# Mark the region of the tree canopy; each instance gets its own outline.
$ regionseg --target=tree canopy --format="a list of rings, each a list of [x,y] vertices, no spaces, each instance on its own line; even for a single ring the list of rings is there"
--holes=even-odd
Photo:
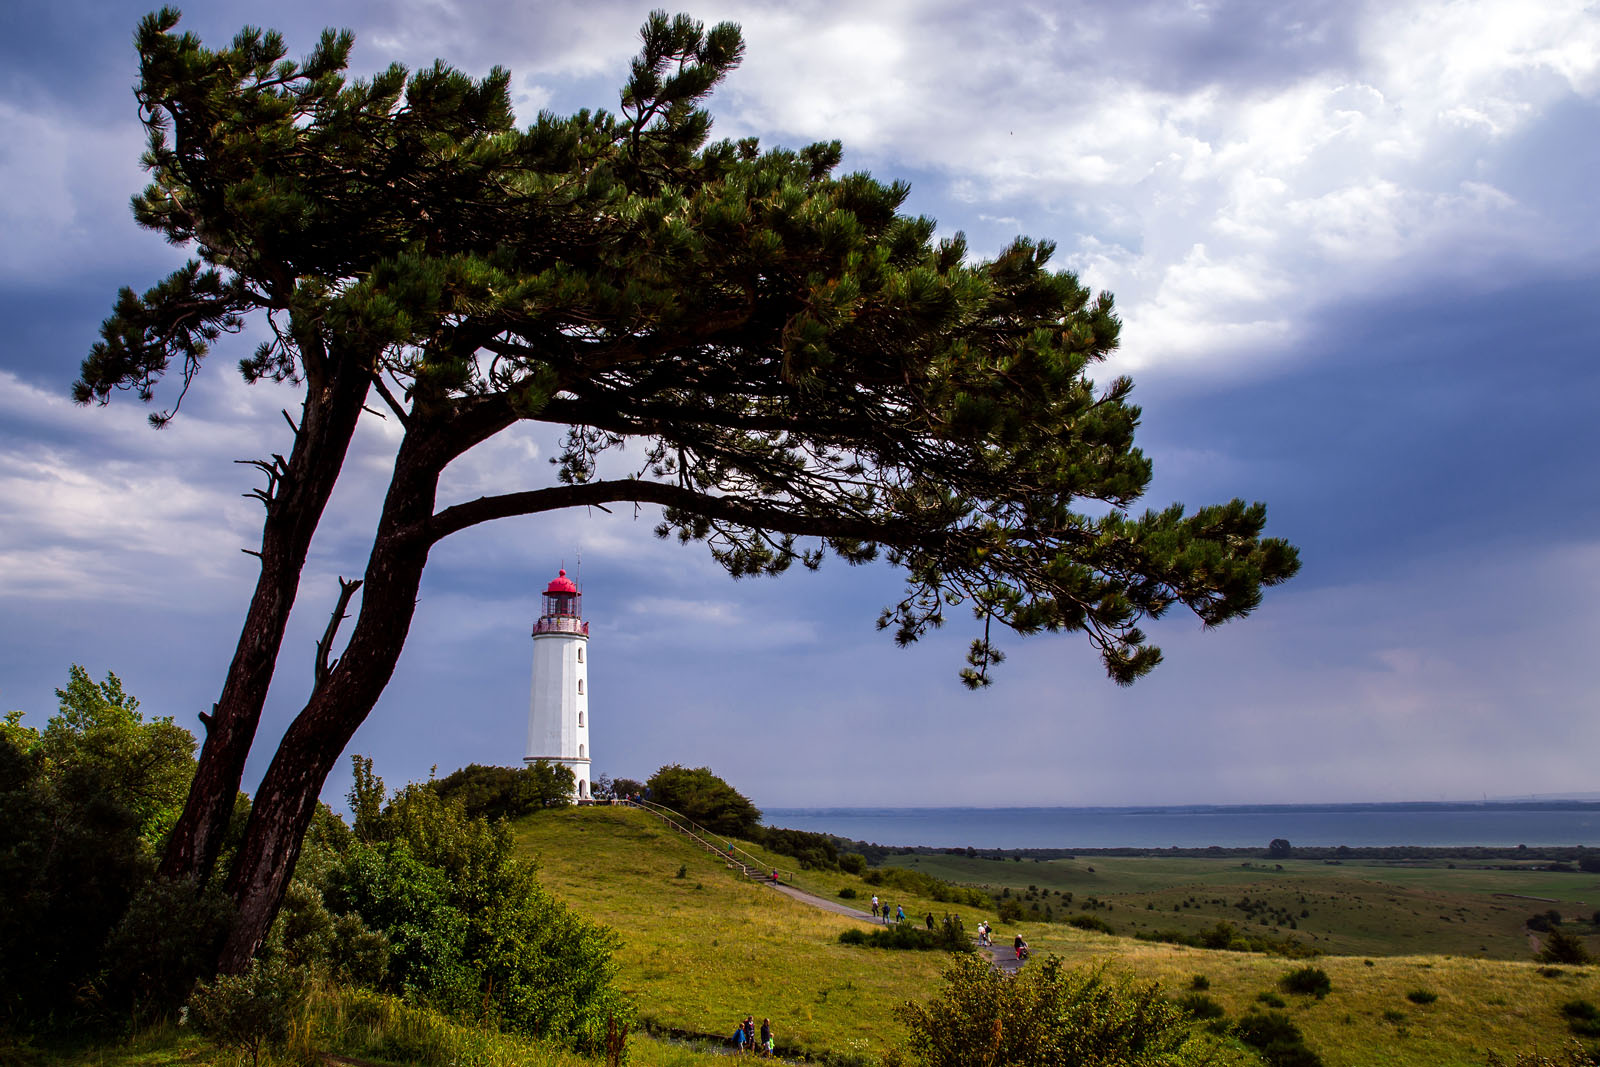
[[[204,872],[216,856],[222,794],[237,787],[310,539],[369,393],[403,431],[365,574],[342,588],[314,667],[315,689],[268,769],[231,882],[242,911],[228,966],[238,970],[270,920],[321,782],[393,673],[431,546],[453,533],[492,519],[580,505],[659,505],[658,535],[702,543],[733,577],[884,558],[906,575],[905,593],[878,620],[903,645],[963,608],[978,624],[962,679],[980,687],[1002,657],[992,627],[1083,634],[1118,684],[1129,684],[1160,661],[1141,624],[1183,604],[1211,626],[1245,614],[1298,567],[1292,546],[1264,536],[1265,506],[1245,502],[1133,512],[1152,471],[1133,439],[1139,415],[1126,377],[1097,385],[1088,374],[1118,343],[1112,298],[1051,267],[1052,243],[1020,237],[991,260],[973,257],[960,234],[936,240],[934,220],[900,213],[909,187],[839,170],[840,143],[764,150],[755,139],[710,142],[705,98],[743,56],[738,27],[652,13],[617,109],[542,115],[516,129],[505,70],[475,81],[441,64],[412,74],[395,65],[367,81],[344,78],[352,37],[329,31],[303,63],[292,62],[279,35],[246,29],[226,49],[207,49],[166,9],[141,23],[139,98],[152,183],[133,203],[138,222],[195,251],[197,258],[142,295],[124,289],[74,389],[85,403],[128,388],[147,400],[176,367],[186,388],[217,340],[260,316],[270,337],[239,365],[246,378],[302,384],[304,405],[289,457],[264,458],[262,574],[168,861],[169,873]],[[527,472],[526,488],[441,506],[438,481],[449,463],[521,420],[560,426],[565,440],[550,474]],[[337,628],[359,589],[361,606],[341,658],[332,655]]]
[[[647,782],[650,800],[671,809],[714,832],[731,836],[750,837],[761,819],[761,812],[742,794],[706,767],[691,769],[675,764],[661,767]]]

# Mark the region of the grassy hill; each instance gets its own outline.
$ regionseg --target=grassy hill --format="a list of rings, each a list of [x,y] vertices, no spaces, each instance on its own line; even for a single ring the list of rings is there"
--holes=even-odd
[[[838,932],[860,923],[812,908],[740,878],[646,813],[603,807],[542,813],[517,824],[519,847],[541,863],[543,881],[578,912],[611,925],[621,937],[622,984],[635,998],[644,1017],[663,1027],[722,1036],[746,1014],[771,1017],[781,1042],[845,1059],[875,1057],[904,1038],[891,1008],[930,995],[947,958],[939,954],[891,952],[838,945]],[[1021,932],[1037,950],[1057,954],[1074,963],[1104,963],[1183,993],[1198,974],[1231,1018],[1246,1012],[1262,995],[1279,997],[1329,1067],[1482,1067],[1487,1051],[1554,1047],[1569,1033],[1560,1007],[1577,999],[1600,1003],[1600,968],[1545,968],[1525,960],[1465,958],[1459,953],[1391,955],[1362,951],[1331,953],[1314,961],[1332,978],[1332,991],[1322,999],[1280,992],[1278,980],[1299,962],[1276,957],[1151,943],[1045,923],[1021,923],[1000,933]],[[1156,922],[1157,901],[1167,904],[1159,923],[1174,926],[1171,903],[1277,894],[1276,915],[1293,904],[1324,918],[1303,928],[1332,944],[1389,946],[1411,925],[1454,926],[1458,908],[1505,906],[1518,918],[1554,905],[1496,898],[1493,880],[1471,889],[1441,889],[1438,875],[1391,872],[1393,880],[1373,883],[1366,872],[1285,864],[1285,869],[1119,867],[1156,861],[1099,859],[1083,862],[1024,864],[971,861],[1027,880],[1006,885],[1075,893],[1072,911],[1089,894],[1119,901],[1094,913],[1130,930],[1133,920]],[[831,897],[847,885],[869,898],[874,888],[846,875],[810,875],[811,888]],[[974,925],[981,912],[906,896],[907,915],[954,911]],[[922,856],[917,868],[967,882],[961,870]],[[1487,944],[1490,928],[1465,921],[1466,940]],[[1255,1061],[1243,1052],[1222,1050],[1218,1063]],[[1436,999],[1420,1004],[1408,994],[1432,994]],[[656,1063],[659,1047],[640,1058]]]

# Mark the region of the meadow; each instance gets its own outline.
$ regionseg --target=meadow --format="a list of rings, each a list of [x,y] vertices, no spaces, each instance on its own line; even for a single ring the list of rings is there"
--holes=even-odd
[[[1301,926],[1329,946],[1313,963],[1328,974],[1332,988],[1324,998],[1284,993],[1278,982],[1302,962],[1269,955],[1199,949],[1102,934],[1057,923],[1023,922],[997,929],[1006,940],[1019,931],[1037,951],[1161,983],[1175,997],[1195,989],[1197,978],[1230,1019],[1276,997],[1330,1067],[1360,1067],[1379,1062],[1405,1067],[1481,1067],[1488,1052],[1553,1047],[1569,1036],[1561,1005],[1577,1000],[1600,1001],[1600,968],[1543,966],[1533,961],[1523,933],[1520,955],[1497,940],[1507,958],[1482,958],[1500,904],[1517,923],[1536,907],[1572,910],[1594,896],[1595,876],[1526,872],[1354,868],[1287,861],[1280,872],[1275,865],[1127,858],[1018,863],[922,856],[905,864],[941,877],[1027,891],[1075,894],[1071,912],[1089,895],[1106,903],[1093,913],[1131,932],[1133,919],[1154,924],[1157,901],[1180,903],[1177,918],[1208,926],[1220,915],[1180,906],[1190,896],[1229,900],[1272,893],[1313,913]],[[545,812],[517,823],[519,848],[539,862],[544,883],[577,911],[613,926],[620,938],[621,983],[653,1026],[689,1034],[724,1036],[746,1013],[771,1017],[781,1041],[791,1049],[843,1060],[874,1060],[904,1040],[893,1007],[930,996],[947,957],[937,953],[893,952],[839,945],[838,932],[862,923],[807,906],[741,878],[644,812],[590,808]],[[1471,950],[1411,949],[1387,939],[1417,925],[1449,938],[1470,930]],[[830,897],[849,887],[864,901],[876,890],[856,877],[812,871],[801,875],[808,888]],[[954,912],[972,928],[985,911],[908,896],[893,900],[913,916]],[[1217,1041],[1217,1064],[1259,1062],[1240,1047]],[[1534,887],[1561,904],[1494,897]],[[1458,924],[1457,907],[1486,918]],[[1177,925],[1168,902],[1161,925]]]
[[[1150,983],[1221,1016],[1194,1024],[1216,1067],[1259,1067],[1261,1059],[1226,1034],[1226,1023],[1267,1007],[1287,1012],[1326,1067],[1483,1067],[1489,1052],[1552,1051],[1571,1037],[1563,1005],[1600,1003],[1600,967],[1549,966],[1533,962],[1520,923],[1534,908],[1576,913],[1595,896],[1595,876],[1529,870],[1499,871],[1304,862],[1112,857],[1021,863],[924,854],[894,860],[938,877],[984,885],[1075,915],[1085,906],[1120,932],[1113,936],[1052,921],[997,926],[997,941],[1022,933],[1036,952]],[[929,999],[951,957],[941,952],[890,951],[839,944],[839,933],[870,924],[808,906],[737,874],[646,812],[591,806],[542,812],[514,823],[518,852],[538,863],[543,884],[579,913],[614,929],[620,986],[635,1000],[641,1023],[628,1042],[632,1067],[705,1067],[727,1063],[724,1040],[744,1014],[772,1018],[782,1056],[844,1067],[868,1067],[905,1043],[895,1007]],[[362,1063],[468,1067],[576,1067],[591,1062],[547,1043],[488,1033],[376,994],[327,988],[315,995],[281,1063],[315,1062],[315,1049]],[[1316,937],[1323,952],[1310,961],[1137,940],[1133,923],[1206,926],[1221,917],[1261,933],[1274,928],[1232,906],[1243,900],[1271,902],[1277,916],[1294,904],[1311,913],[1283,932]],[[230,1067],[239,1061],[179,1027],[146,1030],[122,1045],[32,1051],[18,1060],[37,1065]],[[850,889],[862,905],[875,891],[913,916],[958,914],[970,929],[993,911],[894,893],[842,872],[807,871],[795,879],[831,900]],[[1284,976],[1308,964],[1327,974],[1323,996],[1286,991]],[[765,864],[784,868],[788,859],[745,846]],[[1496,896],[1506,893],[1544,896],[1557,903]],[[1487,959],[1478,943],[1505,954]]]
[[[1600,876],[1591,873],[1550,871],[1535,863],[1471,865],[1442,860],[1418,862],[1228,859],[1102,856],[1016,862],[948,855],[902,854],[885,860],[949,881],[1009,891],[1031,906],[1049,907],[1054,915],[1090,911],[1124,934],[1171,929],[1192,935],[1226,920],[1251,933],[1298,941],[1323,953],[1339,955],[1471,955],[1512,961],[1529,959],[1528,917],[1555,909],[1598,955],[1600,944],[1592,918],[1600,908]]]

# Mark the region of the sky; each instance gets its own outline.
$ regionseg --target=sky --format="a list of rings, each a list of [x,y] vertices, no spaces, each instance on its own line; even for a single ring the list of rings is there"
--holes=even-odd
[[[655,540],[651,509],[560,513],[475,527],[435,549],[397,676],[352,744],[392,786],[473,763],[517,765],[525,751],[533,616],[558,567],[580,574],[590,631],[591,742],[595,773],[642,778],[666,763],[711,767],[762,807],[1217,804],[1470,799],[1600,791],[1600,418],[1600,10],[1585,2],[910,3],[714,1],[684,11],[742,25],[747,59],[712,98],[713,135],[787,146],[842,139],[847,169],[912,183],[908,205],[990,257],[1020,233],[1057,242],[1056,264],[1117,297],[1124,344],[1095,377],[1131,374],[1156,477],[1143,504],[1267,501],[1270,533],[1299,545],[1304,569],[1249,617],[1210,631],[1177,611],[1149,629],[1166,662],[1128,689],[1110,683],[1088,644],[1069,635],[1011,639],[992,688],[972,694],[957,679],[974,626],[964,616],[905,651],[873,625],[901,584],[887,564],[732,582],[699,547]],[[144,708],[192,728],[217,696],[254,580],[261,516],[247,459],[288,451],[292,387],[243,384],[232,365],[254,346],[247,337],[219,344],[171,425],[154,431],[136,398],[76,408],[68,390],[120,285],[146,289],[185,257],[133,223],[127,200],[143,186],[131,35],[146,6],[111,0],[59,0],[0,12],[0,707],[43,726],[71,664],[119,675]],[[181,26],[220,46],[246,23],[280,29],[299,56],[328,24],[356,32],[355,73],[442,60],[474,74],[509,67],[519,116],[614,106],[650,3],[481,0],[192,2]],[[245,784],[251,790],[311,684],[313,649],[344,577],[361,574],[394,443],[392,427],[364,422],[314,545]],[[472,452],[446,473],[442,502],[546,483],[553,437],[520,429]],[[338,806],[349,786],[346,760],[323,795]]]

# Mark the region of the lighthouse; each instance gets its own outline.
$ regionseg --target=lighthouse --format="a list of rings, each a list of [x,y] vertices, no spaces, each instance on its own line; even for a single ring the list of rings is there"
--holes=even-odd
[[[581,594],[563,569],[544,591],[542,613],[534,624],[532,634],[534,644],[526,763],[542,760],[571,769],[574,775],[574,800],[590,800],[590,769],[586,649],[588,641],[588,625],[581,615]]]

